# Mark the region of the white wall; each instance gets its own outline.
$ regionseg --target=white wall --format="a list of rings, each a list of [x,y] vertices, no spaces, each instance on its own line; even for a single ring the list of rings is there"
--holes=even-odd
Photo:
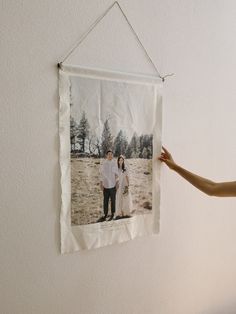
[[[1,255],[0,266],[0,312],[4,314],[143,314],[225,314],[236,313],[236,244],[236,200],[210,198],[197,191],[176,175],[163,166],[162,181],[161,232],[159,236],[139,239],[124,244],[62,256],[59,251],[60,176],[58,158],[59,143],[58,134],[58,105],[57,70],[55,66],[95,20],[113,2],[109,0],[32,1],[28,0],[11,1],[2,0],[0,14],[1,53],[0,58],[1,77],[0,82],[1,153],[0,190],[1,213],[0,226]],[[164,95],[163,130],[163,142],[172,152],[177,161],[189,169],[216,180],[234,180],[236,171],[235,159],[236,155],[235,133],[236,95],[235,81],[236,65],[236,5],[234,0],[138,0],[119,0],[122,6],[149,53],[162,73],[174,72],[175,76],[166,80]],[[132,61],[121,64],[119,60],[124,59],[123,50],[114,44],[117,54],[105,53],[106,59],[102,60],[101,53],[90,49],[88,55],[84,52],[78,63],[86,63],[86,56],[101,65],[123,70],[138,66],[141,73],[148,68],[131,51]],[[111,46],[107,38],[94,37],[95,43],[99,49]],[[110,29],[117,35],[116,18]],[[135,49],[133,41],[126,49]],[[120,31],[124,41],[127,35]]]

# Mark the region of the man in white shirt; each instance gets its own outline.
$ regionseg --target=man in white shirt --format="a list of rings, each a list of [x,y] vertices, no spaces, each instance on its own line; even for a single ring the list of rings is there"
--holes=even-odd
[[[115,212],[116,191],[118,187],[118,168],[117,164],[113,158],[113,153],[110,149],[106,153],[106,158],[102,165],[101,164],[100,173],[100,187],[103,192],[103,204],[104,216],[99,219],[98,222],[101,222],[106,220],[108,214],[108,210],[109,198],[111,201],[111,217],[107,220],[111,220],[114,218]]]

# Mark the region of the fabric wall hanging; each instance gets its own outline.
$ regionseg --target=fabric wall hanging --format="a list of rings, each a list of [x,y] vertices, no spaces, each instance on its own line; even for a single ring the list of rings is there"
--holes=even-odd
[[[62,201],[60,221],[61,225],[61,253],[68,253],[79,250],[97,248],[117,243],[121,243],[142,236],[152,235],[159,232],[160,193],[159,179],[160,175],[160,166],[156,159],[161,150],[162,100],[162,92],[163,80],[158,76],[150,76],[138,75],[65,65],[60,65],[59,76],[60,111],[59,115],[60,123],[60,155],[61,177]]]

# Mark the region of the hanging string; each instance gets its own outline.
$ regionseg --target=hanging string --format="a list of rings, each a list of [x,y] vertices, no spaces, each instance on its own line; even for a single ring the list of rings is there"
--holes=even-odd
[[[97,25],[107,14],[113,7],[116,3],[115,1],[100,17],[96,20],[88,30],[81,38],[76,44],[69,52],[66,56],[59,64],[65,63],[64,62],[78,47],[86,38],[92,31]]]
[[[140,39],[132,26],[132,25],[128,19],[126,15],[118,2],[116,1],[115,3],[117,4],[119,8],[127,22],[130,27],[130,28],[140,45],[144,51],[149,61],[152,65],[156,71],[159,77],[162,78],[157,68],[149,55],[147,51],[143,45]]]
[[[164,76],[162,76],[155,65],[144,46],[141,41],[139,37],[135,31],[132,25],[121,7],[118,1],[115,1],[100,17],[96,20],[88,30],[81,38],[60,63],[58,63],[58,67],[62,69],[62,65],[68,58],[80,45],[92,31],[97,25],[108,13],[115,5],[117,5],[125,19],[129,26],[132,32],[143,50],[144,51],[147,58],[151,64],[154,68],[158,75],[162,80],[164,82],[166,77],[175,75],[173,74],[175,73],[168,74]]]

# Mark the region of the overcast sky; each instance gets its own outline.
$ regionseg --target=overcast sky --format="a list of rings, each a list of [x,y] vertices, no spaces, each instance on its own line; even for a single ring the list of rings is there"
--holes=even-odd
[[[155,123],[155,91],[154,86],[135,83],[131,83],[103,80],[73,76],[71,79],[71,93],[72,101],[71,114],[78,123],[84,110],[90,125],[90,131],[93,131],[95,135],[100,136],[102,133],[104,121],[109,117],[109,123],[113,137],[116,136],[119,130],[123,130],[129,141],[135,131],[138,135],[145,134],[152,134]]]

